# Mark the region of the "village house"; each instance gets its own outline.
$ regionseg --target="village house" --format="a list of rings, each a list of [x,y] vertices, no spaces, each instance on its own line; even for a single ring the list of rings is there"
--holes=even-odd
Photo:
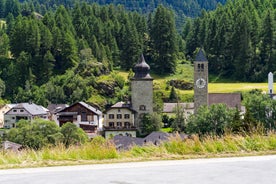
[[[84,102],[78,102],[66,108],[65,108],[57,113],[57,117],[58,123],[60,127],[64,124],[68,122],[74,123],[76,125],[81,128],[87,133],[88,133],[89,137],[93,137],[98,132],[98,128],[100,131],[102,128],[102,112],[99,110]]]
[[[122,135],[127,136],[136,137],[136,132],[137,130],[135,126],[134,127],[135,112],[131,107],[130,103],[118,102],[105,111],[104,116],[104,127],[103,125],[104,134],[106,138],[111,137],[118,135]]]
[[[34,119],[39,118],[48,120],[49,112],[46,108],[43,107],[33,103],[19,103],[13,107],[7,112],[4,115],[4,128],[11,128],[16,127],[16,123],[21,119],[28,120],[32,121]]]
[[[0,108],[0,128],[3,128],[4,126],[4,114],[9,111],[12,107],[16,106],[16,104],[6,104]]]
[[[163,106],[163,113],[169,115],[167,116],[171,116],[175,114],[175,110],[176,110],[178,104],[183,110],[184,112],[184,118],[188,118],[190,115],[194,113],[194,103],[164,103]]]
[[[65,104],[49,104],[47,107],[48,111],[49,109],[50,115],[49,120],[53,121],[58,125],[59,125],[58,116],[57,118],[57,113],[67,107],[69,107],[69,105]]]

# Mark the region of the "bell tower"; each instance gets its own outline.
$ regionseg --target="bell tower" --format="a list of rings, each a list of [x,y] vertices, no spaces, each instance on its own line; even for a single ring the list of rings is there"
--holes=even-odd
[[[196,56],[194,63],[194,113],[196,113],[199,107],[203,105],[208,105],[208,61],[206,58],[202,49],[200,49]]]
[[[131,80],[131,99],[132,109],[136,111],[135,118],[135,125],[138,130],[141,130],[141,121],[144,114],[151,114],[153,111],[153,79],[150,75],[149,73],[150,69],[150,66],[146,63],[143,55],[141,55],[139,62],[135,65],[134,70],[135,75],[134,76]]]

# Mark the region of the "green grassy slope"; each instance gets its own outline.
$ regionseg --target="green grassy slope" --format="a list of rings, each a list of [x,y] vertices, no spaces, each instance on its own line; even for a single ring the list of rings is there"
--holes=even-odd
[[[209,93],[227,93],[242,92],[246,92],[254,89],[258,89],[264,92],[268,92],[268,84],[266,83],[248,83],[228,82],[225,81],[232,81],[228,79],[216,79],[214,83],[213,80],[216,76],[212,76],[209,82],[208,89]],[[167,82],[174,79],[180,80],[184,80],[189,82],[193,82],[193,66],[191,63],[187,62],[178,63],[178,64],[176,73],[172,75],[162,76],[151,73],[151,75],[154,79],[154,90],[159,91],[161,91],[164,95],[168,97],[170,92],[170,88],[168,88]],[[193,90],[182,90],[176,89],[177,94],[181,97],[181,101],[191,101],[193,96]],[[119,71],[118,73],[126,79],[127,79],[128,73],[129,72],[123,71]],[[276,85],[274,85],[274,89],[276,92]]]

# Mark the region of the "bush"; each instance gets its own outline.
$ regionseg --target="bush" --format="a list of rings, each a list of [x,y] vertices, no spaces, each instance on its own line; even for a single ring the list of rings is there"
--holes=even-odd
[[[15,128],[10,129],[7,133],[7,139],[10,141],[15,142],[24,146],[24,147],[28,147],[34,149],[39,149],[47,145],[53,145],[57,144],[60,140],[59,133],[59,128],[56,124],[55,122],[39,119],[37,119],[32,122],[25,120],[21,120],[17,123],[17,127]]]
[[[68,147],[73,144],[80,144],[86,142],[88,139],[88,137],[84,131],[80,128],[79,128],[74,124],[70,122],[67,122],[62,126],[60,131],[63,135],[63,144],[67,147]]]

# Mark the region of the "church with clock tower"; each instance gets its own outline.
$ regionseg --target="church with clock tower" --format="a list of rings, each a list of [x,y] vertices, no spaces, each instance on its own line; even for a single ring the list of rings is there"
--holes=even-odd
[[[131,99],[132,109],[136,111],[135,118],[135,125],[140,131],[141,129],[142,123],[142,119],[145,114],[151,114],[153,111],[153,79],[150,75],[149,70],[150,72],[150,66],[146,63],[143,55],[141,55],[140,62],[135,65],[134,70],[135,75],[134,76],[131,80]]]
[[[200,49],[195,59],[194,64],[194,112],[196,113],[199,107],[203,105],[208,105],[208,61],[205,56],[202,49]]]

